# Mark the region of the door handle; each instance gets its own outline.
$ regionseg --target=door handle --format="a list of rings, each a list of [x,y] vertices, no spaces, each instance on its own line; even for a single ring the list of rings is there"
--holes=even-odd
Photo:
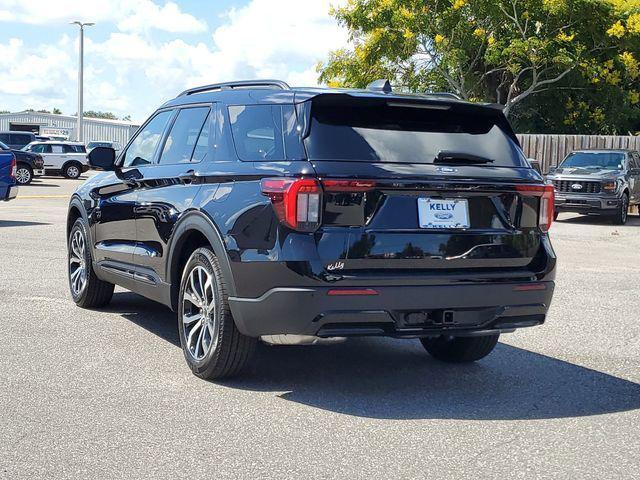
[[[178,179],[181,183],[186,184],[190,184],[194,182],[197,178],[197,176],[194,170],[190,170],[182,174],[178,175]]]

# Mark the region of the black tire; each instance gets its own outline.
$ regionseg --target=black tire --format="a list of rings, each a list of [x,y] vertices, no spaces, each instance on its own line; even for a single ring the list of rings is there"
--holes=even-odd
[[[194,374],[200,378],[211,380],[231,377],[240,373],[249,362],[255,350],[257,339],[243,335],[238,330],[233,319],[229,305],[226,282],[215,254],[208,248],[199,248],[192,253],[184,268],[180,285],[177,316],[180,341],[186,361]],[[187,322],[188,317],[197,318],[202,320]],[[204,297],[206,307],[202,307],[201,297]],[[204,280],[191,280],[199,278],[202,273]],[[193,292],[199,293],[194,297]],[[208,346],[206,339],[209,335]]]
[[[613,223],[617,225],[622,225],[626,224],[628,218],[629,204],[629,195],[625,192],[622,196],[620,204],[613,218]]]
[[[73,300],[77,305],[83,308],[99,308],[103,307],[109,303],[113,295],[114,289],[114,284],[100,280],[95,274],[92,264],[91,251],[89,243],[89,238],[84,220],[80,218],[74,224],[68,238],[68,276],[70,292]],[[76,289],[74,282],[75,277],[73,275],[77,268],[85,268],[84,273],[84,287]],[[84,260],[78,264],[75,260],[77,257],[78,248],[74,248],[74,242],[78,235],[82,237],[85,244],[80,256]]]
[[[72,180],[79,179],[82,173],[82,165],[77,162],[70,162],[65,164],[62,171],[63,176],[67,178]]]
[[[465,363],[477,361],[485,357],[494,350],[499,338],[499,334],[493,335],[470,337],[461,337],[441,336],[433,338],[421,338],[420,341],[429,354],[435,358],[442,361],[456,363]]]
[[[559,214],[559,212],[558,211],[554,211],[553,218],[554,221],[557,221]]]
[[[33,171],[31,167],[27,164],[23,163],[18,163],[16,171],[16,180],[19,185],[28,185],[32,182],[33,178]]]

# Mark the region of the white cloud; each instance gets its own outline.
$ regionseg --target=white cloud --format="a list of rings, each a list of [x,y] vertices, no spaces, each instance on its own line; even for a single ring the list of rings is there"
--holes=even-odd
[[[177,4],[170,1],[161,7],[151,0],[54,0],[0,0],[0,21],[8,21],[38,25],[59,24],[77,20],[97,22],[115,22],[121,31],[145,31],[153,28],[175,33],[197,33],[206,31],[207,27],[206,23],[189,14],[182,12]]]
[[[347,33],[328,15],[330,5],[345,1],[318,0],[306,2],[303,9],[296,0],[252,0],[245,7],[228,10],[221,18],[223,23],[211,33],[210,41],[189,42],[185,37],[160,42],[144,25],[167,31],[178,29],[196,30],[198,19],[181,12],[175,3],[169,2],[161,6],[149,0],[118,0],[111,2],[58,0],[45,2],[33,1],[0,0],[0,21],[10,13],[20,22],[19,15],[28,16],[28,23],[43,23],[52,19],[80,18],[84,20],[110,21],[119,27],[105,41],[97,41],[89,34],[85,39],[85,109],[110,110],[119,115],[132,114],[135,120],[141,120],[161,103],[187,87],[221,81],[257,78],[279,78],[295,86],[312,86],[317,84],[316,63],[325,59],[329,51],[344,46],[348,41]],[[43,45],[27,44],[27,40],[15,38],[0,44],[0,56],[10,68],[0,71],[0,102],[11,97],[11,104],[21,103],[26,107],[38,108],[58,106],[70,114],[76,109],[77,39],[64,34],[57,43]],[[125,16],[120,9],[128,9]]]

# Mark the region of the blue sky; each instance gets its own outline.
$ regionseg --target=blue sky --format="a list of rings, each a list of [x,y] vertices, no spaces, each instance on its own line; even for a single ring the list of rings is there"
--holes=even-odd
[[[109,110],[120,116],[131,115],[134,121],[142,121],[160,104],[186,87],[218,81],[252,78],[279,78],[296,85],[315,85],[317,81],[316,63],[325,59],[329,51],[347,45],[347,34],[328,13],[331,5],[338,5],[345,0],[188,0],[182,1],[142,0],[0,0],[0,59],[4,60],[0,73],[0,110],[18,111],[28,108],[60,109],[68,115],[77,111],[77,27],[69,24],[72,20],[93,21],[96,25],[85,30],[85,110]]]

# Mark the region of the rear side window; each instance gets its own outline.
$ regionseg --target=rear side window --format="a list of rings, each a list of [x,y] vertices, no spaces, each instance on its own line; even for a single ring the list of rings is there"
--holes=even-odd
[[[490,160],[484,164],[493,166],[526,167],[527,163],[520,149],[503,127],[506,122],[501,113],[485,108],[451,105],[443,103],[435,104],[379,99],[362,99],[335,95],[331,97],[318,97],[311,102],[309,133],[305,141],[309,159],[401,163],[432,163],[440,155],[462,159],[475,157]]]
[[[196,108],[187,108],[180,110],[176,119],[172,126],[165,142],[163,150],[160,159],[160,164],[174,164],[195,161],[200,161],[204,159],[208,150],[209,129],[207,120],[209,117],[210,107],[198,107]]]
[[[32,141],[32,137],[30,135],[22,134],[10,134],[11,144],[20,145],[26,145]]]
[[[64,145],[64,153],[86,153],[86,148],[82,145]]]
[[[232,134],[237,155],[241,161],[298,160],[304,158],[301,142],[296,127],[294,105],[237,105],[228,107]]]

